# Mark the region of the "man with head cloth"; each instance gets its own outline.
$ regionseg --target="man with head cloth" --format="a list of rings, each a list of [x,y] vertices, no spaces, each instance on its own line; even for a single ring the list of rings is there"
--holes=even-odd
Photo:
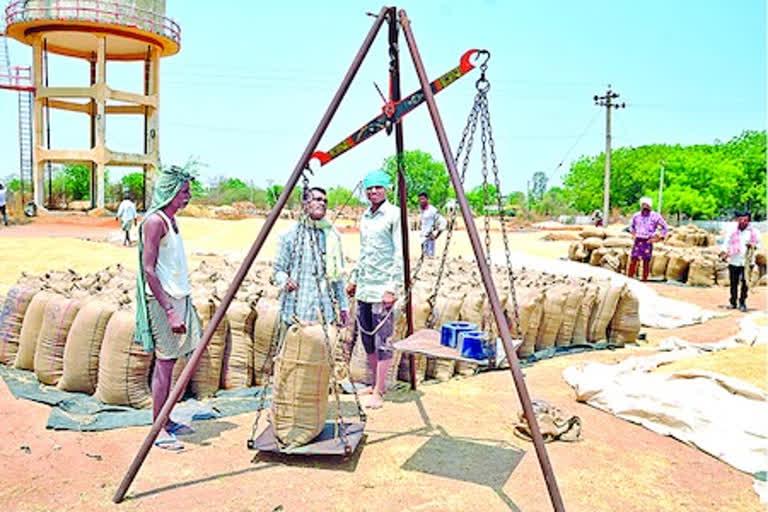
[[[374,382],[370,390],[371,396],[367,403],[369,408],[380,408],[383,404],[383,396],[386,391],[386,380],[392,361],[393,354],[392,339],[395,314],[396,295],[403,282],[400,211],[386,199],[390,178],[383,170],[379,169],[369,173],[363,181],[370,206],[364,213],[360,223],[360,254],[357,265],[351,276],[347,294],[355,297],[357,302],[357,322],[368,359],[368,364],[374,374]]]
[[[730,309],[736,309],[738,300],[738,309],[743,312],[747,311],[746,302],[749,284],[747,276],[755,258],[755,252],[760,246],[760,239],[757,230],[750,226],[751,216],[749,212],[736,213],[737,225],[728,231],[722,243],[721,258],[728,263],[730,286]],[[741,290],[739,294],[739,284],[741,284]]]
[[[650,262],[652,255],[653,244],[666,237],[668,230],[668,225],[659,213],[652,211],[652,200],[647,197],[640,198],[641,211],[636,213],[633,217],[630,224],[630,232],[632,233],[634,240],[628,272],[628,277],[635,277],[637,268],[638,259],[643,260],[642,280],[647,281],[648,276],[650,269]],[[656,234],[659,228],[661,229],[661,234]]]
[[[142,345],[145,351],[155,353],[155,365],[152,377],[153,418],[157,418],[168,397],[174,364],[178,358],[187,356],[195,349],[202,335],[201,323],[192,303],[188,269],[181,236],[176,221],[175,214],[187,205],[191,197],[190,182],[195,178],[184,168],[173,166],[169,168],[161,168],[155,185],[151,204],[139,228],[139,269],[137,275],[137,295],[135,340]],[[189,433],[189,428],[168,420],[161,435],[156,442],[157,446],[172,450],[179,450],[184,446],[176,440],[175,434]]]

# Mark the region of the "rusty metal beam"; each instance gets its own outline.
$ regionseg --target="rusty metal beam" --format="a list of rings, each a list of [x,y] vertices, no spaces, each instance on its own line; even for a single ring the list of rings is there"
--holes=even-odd
[[[505,352],[510,363],[510,370],[533,437],[534,445],[550,496],[553,507],[556,512],[564,512],[564,507],[554,474],[534,412],[531,401],[510,335],[508,324],[501,305],[474,221],[452,154],[450,146],[427,76],[406,12],[400,9],[400,21],[425,98],[428,108],[454,188],[483,282],[502,340]]]

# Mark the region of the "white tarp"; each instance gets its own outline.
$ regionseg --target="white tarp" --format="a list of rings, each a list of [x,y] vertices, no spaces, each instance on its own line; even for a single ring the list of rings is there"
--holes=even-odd
[[[639,317],[643,326],[658,328],[675,328],[704,322],[722,314],[713,311],[709,311],[692,304],[662,297],[644,283],[606,269],[568,260],[556,260],[539,257],[516,251],[512,251],[512,261],[515,269],[528,268],[539,271],[578,277],[597,277],[610,279],[613,285],[626,284],[639,300]],[[498,264],[505,261],[504,252],[492,251],[492,262]]]
[[[662,345],[670,351],[644,357],[633,357],[614,365],[590,362],[567,368],[563,373],[564,378],[575,390],[577,399],[629,421],[640,424],[651,430],[691,444],[738,469],[752,474],[768,469],[768,393],[757,387],[737,379],[707,371],[691,369],[666,375],[649,373],[661,364],[694,356],[707,351],[720,350],[744,344],[754,345],[768,342],[768,323],[764,314],[753,314],[743,320],[740,334],[716,344],[698,345],[672,338]]]

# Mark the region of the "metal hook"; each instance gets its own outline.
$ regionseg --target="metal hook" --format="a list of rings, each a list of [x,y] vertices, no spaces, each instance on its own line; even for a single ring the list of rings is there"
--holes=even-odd
[[[484,61],[478,66],[482,69],[487,69],[487,66],[491,56],[489,51],[484,49],[482,49],[477,51],[475,57],[476,63],[481,57],[485,57]]]

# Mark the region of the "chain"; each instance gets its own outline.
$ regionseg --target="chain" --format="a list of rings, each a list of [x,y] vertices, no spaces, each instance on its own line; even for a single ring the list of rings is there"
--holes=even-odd
[[[503,241],[510,293],[513,309],[513,318],[517,335],[522,336],[520,325],[518,303],[517,303],[515,282],[516,278],[513,270],[511,254],[508,235],[505,222],[505,216],[502,199],[500,179],[495,150],[495,144],[492,133],[491,118],[488,103],[487,92],[490,87],[490,84],[485,90],[478,93],[482,96],[482,112],[481,131],[484,137],[487,131],[488,147],[490,151],[491,163],[495,186],[497,190],[497,206]],[[490,260],[490,248],[488,247],[488,257]],[[483,169],[485,173],[486,169],[484,162]],[[485,161],[485,150],[483,156]],[[485,143],[482,147],[485,149]]]
[[[488,171],[487,164],[487,125],[482,108],[485,99],[485,93],[479,90],[477,95],[481,97],[481,155],[483,183],[482,182],[484,200],[483,204],[485,232],[485,258],[487,266],[491,266],[491,235],[490,216],[487,207],[489,196]],[[497,196],[499,196],[499,192],[497,187]]]
[[[459,182],[464,183],[469,164],[471,152],[476,131],[478,118],[481,111],[480,95],[478,94],[475,99],[474,103],[463,132],[456,154],[455,162],[459,161],[466,144],[466,149],[462,163],[462,168]],[[458,213],[458,207],[451,212],[448,222],[445,246],[442,254],[439,268],[433,291],[427,300],[430,309],[426,324],[427,328],[433,328],[436,320],[434,312],[434,308],[445,269],[450,244],[454,230],[456,220]]]

